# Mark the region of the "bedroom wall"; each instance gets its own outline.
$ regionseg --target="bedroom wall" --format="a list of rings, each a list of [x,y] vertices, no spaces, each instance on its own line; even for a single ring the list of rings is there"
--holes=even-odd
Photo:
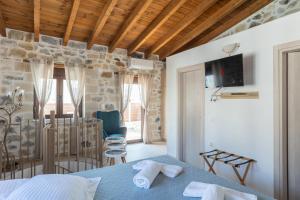
[[[4,104],[4,100],[6,94],[18,86],[25,90],[24,97],[24,105],[22,109],[13,116],[13,120],[18,120],[19,118],[28,119],[33,119],[33,82],[28,59],[35,57],[39,54],[49,55],[53,57],[55,63],[63,63],[68,56],[77,56],[84,59],[88,68],[87,73],[84,101],[85,117],[91,117],[93,112],[100,110],[111,110],[118,109],[120,100],[118,84],[118,75],[114,74],[122,68],[127,68],[128,58],[126,49],[116,49],[113,53],[108,53],[108,47],[95,44],[91,50],[86,50],[86,42],[70,41],[67,46],[62,46],[62,38],[51,37],[44,35],[40,35],[40,42],[33,42],[33,33],[24,32],[11,29],[6,29],[7,33],[7,37],[0,37],[0,105]],[[149,114],[150,125],[152,132],[152,140],[159,141],[164,138],[161,127],[162,119],[161,106],[162,108],[162,100],[161,74],[165,67],[165,63],[154,57],[154,88],[150,103]],[[18,152],[19,138],[17,130],[14,130],[8,137],[9,144],[8,147],[10,151]],[[0,141],[3,140],[2,124],[0,119]],[[34,126],[30,126],[29,129],[34,130]],[[28,145],[33,146],[32,142]]]
[[[274,152],[273,115],[273,47],[276,45],[297,40],[300,40],[300,26],[298,26],[300,17],[300,11],[293,14],[233,35],[209,43],[167,58],[166,97],[166,131],[168,139],[167,146],[168,155],[178,157],[178,113],[178,103],[177,94],[178,90],[177,77],[177,70],[182,67],[189,66],[224,57],[226,56],[222,51],[223,46],[237,42],[241,45],[239,49],[236,53],[244,53],[245,75],[247,84],[245,87],[227,88],[223,91],[233,92],[234,91],[259,91],[259,99],[255,100],[220,100],[214,103],[209,101],[210,96],[214,90],[208,89],[205,90],[205,150],[217,148],[232,152],[253,158],[258,161],[248,174],[247,185],[269,195],[273,195]],[[217,164],[217,174],[236,180],[232,170],[230,167]]]

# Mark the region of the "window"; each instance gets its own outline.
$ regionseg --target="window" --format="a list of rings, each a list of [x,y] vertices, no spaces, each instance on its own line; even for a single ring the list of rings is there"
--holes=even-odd
[[[69,117],[73,117],[73,114],[75,109],[72,102],[70,94],[67,87],[67,83],[65,79],[65,72],[64,68],[54,68],[54,74],[53,76],[54,80],[52,86],[52,90],[48,101],[46,105],[45,106],[44,111],[46,118],[49,118],[51,109],[52,110],[54,110],[57,118]],[[38,101],[35,92],[34,93],[34,118],[38,118],[39,108]],[[79,107],[79,114],[81,118],[82,116],[82,100]]]

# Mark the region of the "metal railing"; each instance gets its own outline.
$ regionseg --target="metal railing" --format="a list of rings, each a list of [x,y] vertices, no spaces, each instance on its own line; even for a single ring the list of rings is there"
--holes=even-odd
[[[103,166],[102,149],[103,149],[102,138],[102,121],[94,118],[80,118],[76,124],[73,118],[53,118],[49,121],[46,121],[42,134],[39,133],[37,121],[33,120],[20,121],[19,123],[14,124],[14,129],[13,134],[9,137],[8,154],[4,151],[4,145],[0,140],[0,180],[20,178],[29,178],[38,174],[57,173],[70,173],[89,169],[98,168]],[[37,157],[36,150],[37,145],[40,145],[40,149],[42,149],[42,157]],[[42,135],[42,142],[38,143],[36,139],[38,134]]]

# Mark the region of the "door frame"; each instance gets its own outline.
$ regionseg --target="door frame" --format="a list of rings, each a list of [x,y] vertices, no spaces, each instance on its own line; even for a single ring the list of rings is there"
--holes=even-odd
[[[144,124],[145,110],[142,106],[142,104],[140,109],[141,115],[141,122],[140,127],[141,129],[140,138],[138,139],[127,140],[127,143],[130,144],[139,143],[143,142],[143,132]],[[134,79],[133,83],[128,83],[126,84],[138,85],[138,78],[137,74],[134,78]],[[129,105],[128,105],[126,109],[127,109]],[[130,101],[129,102],[130,104]],[[128,132],[127,133],[128,135]]]
[[[275,46],[273,50],[274,77],[274,142],[274,196],[279,200],[283,200],[287,199],[288,195],[288,178],[287,176],[288,170],[287,160],[288,162],[287,141],[287,102],[287,69],[288,65],[287,60],[287,54],[291,52],[300,50],[300,41],[291,42]]]
[[[178,141],[177,139],[178,152],[177,150],[178,158],[179,160],[183,160],[183,121],[182,116],[181,118],[183,112],[182,99],[182,81],[183,83],[182,75],[185,73],[195,71],[200,69],[203,67],[204,69],[204,63],[200,63],[202,64],[198,64],[181,68],[177,69],[177,73],[178,95],[177,97],[178,101],[178,136],[177,134]],[[201,151],[204,151],[205,147],[204,148],[205,143],[204,124],[204,117],[205,99],[205,95],[203,95],[203,103],[201,106],[203,116],[201,122],[200,122],[202,125],[201,136],[202,140],[200,142],[201,147]],[[205,89],[205,83],[204,85],[204,91]],[[203,167],[204,169],[204,164]]]

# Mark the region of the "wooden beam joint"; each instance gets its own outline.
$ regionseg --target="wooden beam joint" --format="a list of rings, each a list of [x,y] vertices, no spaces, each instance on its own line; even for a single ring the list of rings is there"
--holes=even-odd
[[[92,47],[95,42],[98,35],[99,35],[108,19],[110,15],[113,10],[113,9],[117,3],[118,0],[107,0],[107,1],[98,19],[95,27],[90,37],[88,42],[87,47],[89,50]]]
[[[67,45],[68,41],[69,41],[70,37],[77,14],[79,8],[80,2],[80,0],[74,0],[73,3],[71,11],[68,22],[67,26],[63,40],[63,45]]]
[[[130,55],[136,51],[153,33],[167,21],[169,17],[175,13],[187,0],[172,0],[163,10],[151,23],[140,35],[130,46],[128,50],[128,51]]]
[[[163,59],[170,55],[182,47],[197,36],[204,32],[204,31],[208,29],[218,22],[218,21],[227,16],[244,3],[247,1],[245,0],[229,0],[226,4],[219,8],[212,14],[207,17],[204,21],[200,21],[194,29],[184,35],[184,37],[180,38],[180,39],[173,42],[167,46],[166,50],[162,53],[161,58]]]
[[[119,30],[110,45],[109,50],[111,52],[117,47],[118,47],[120,43],[124,38],[128,32],[142,15],[146,10],[150,4],[151,4],[152,0],[140,0],[138,4],[133,10],[127,18],[120,29]]]

